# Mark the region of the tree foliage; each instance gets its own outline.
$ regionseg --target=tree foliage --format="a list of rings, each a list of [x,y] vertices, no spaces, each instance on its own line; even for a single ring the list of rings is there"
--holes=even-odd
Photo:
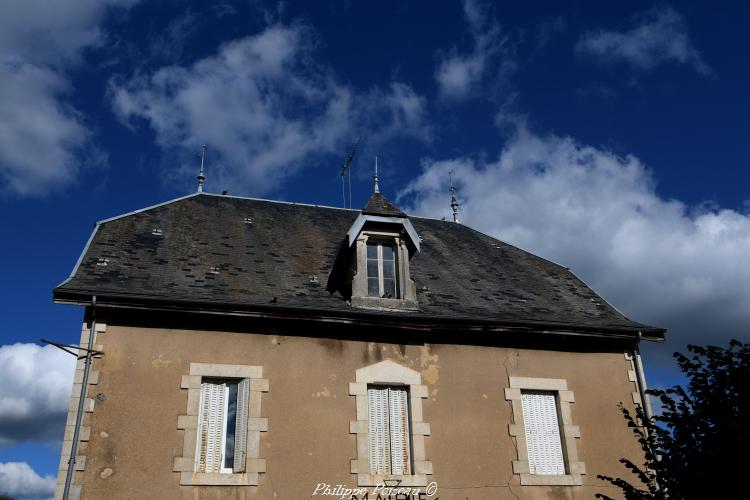
[[[674,354],[680,369],[688,379],[687,390],[678,385],[666,390],[649,390],[648,394],[657,397],[663,409],[651,419],[647,419],[639,407],[634,417],[626,408],[621,408],[627,424],[633,431],[644,453],[644,464],[638,464],[624,458],[619,461],[636,476],[637,481],[600,475],[596,476],[619,488],[627,500],[738,498],[738,492],[746,489],[743,484],[750,454],[750,345],[732,339],[727,348],[712,346],[705,347],[690,345],[691,358],[679,353]],[[607,495],[597,494],[598,498],[608,499]]]

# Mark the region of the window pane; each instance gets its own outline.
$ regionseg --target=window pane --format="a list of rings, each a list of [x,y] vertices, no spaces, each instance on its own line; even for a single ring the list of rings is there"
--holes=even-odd
[[[238,382],[233,382],[227,382],[228,390],[227,420],[226,425],[226,440],[224,458],[224,468],[232,469],[234,464],[234,440],[236,428],[237,392],[238,394]]]
[[[367,244],[367,258],[370,259],[377,259],[377,247],[378,247],[377,243],[369,242]]]
[[[378,261],[376,260],[369,260],[368,258],[367,265],[367,276],[370,278],[377,278],[378,276]]]
[[[383,281],[384,293],[384,297],[389,298],[396,298],[395,280],[393,279],[384,278]]]
[[[557,412],[556,398],[554,393],[533,391],[523,391],[522,396],[522,403],[523,417],[528,450],[529,468],[531,474],[554,475],[565,475],[565,468]]]
[[[394,260],[394,254],[393,247],[390,245],[383,245],[382,250],[383,256],[383,260]]]
[[[395,262],[393,261],[384,261],[383,264],[383,277],[386,278],[393,279],[395,276]]]
[[[368,278],[368,296],[373,297],[380,297],[379,288],[378,278],[376,277],[374,278]]]

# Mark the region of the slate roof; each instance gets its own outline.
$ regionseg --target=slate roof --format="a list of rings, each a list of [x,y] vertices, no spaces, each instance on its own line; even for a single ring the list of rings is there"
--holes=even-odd
[[[361,212],[366,215],[379,215],[386,216],[404,217],[408,216],[389,201],[389,200],[380,193],[374,193],[370,198]]]
[[[84,300],[94,294],[114,300],[184,301],[207,304],[232,304],[250,309],[276,307],[346,316],[363,312],[351,306],[339,292],[329,293],[326,288],[329,275],[340,251],[345,251],[344,238],[360,211],[200,193],[99,223],[70,278],[53,290],[56,301]],[[460,224],[419,217],[409,217],[422,241],[420,250],[410,260],[412,279],[416,282],[419,311],[404,313],[385,311],[376,314],[402,316],[410,320],[424,318],[507,324],[554,325],[575,329],[614,330],[660,337],[664,331],[631,321],[619,313],[567,269]],[[367,204],[382,202],[374,196]]]

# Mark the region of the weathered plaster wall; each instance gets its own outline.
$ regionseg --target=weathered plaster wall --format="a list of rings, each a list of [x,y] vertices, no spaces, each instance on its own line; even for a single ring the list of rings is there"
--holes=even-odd
[[[98,384],[89,388],[89,397],[94,398],[94,411],[86,416],[90,435],[81,452],[87,456],[84,470],[76,473],[84,499],[269,499],[292,500],[309,498],[318,482],[356,486],[356,475],[350,473],[350,461],[357,456],[355,435],[349,433],[350,421],[355,419],[355,398],[349,395],[349,383],[354,381],[356,370],[387,358],[419,371],[430,395],[423,402],[424,421],[431,426],[431,435],[426,438],[426,455],[435,469],[429,480],[438,482],[440,499],[592,498],[597,491],[617,496],[596,474],[621,475],[626,472],[618,461],[621,456],[637,457],[639,450],[618,409],[619,401],[632,409],[634,385],[627,375],[632,366],[621,351],[593,353],[445,344],[409,345],[259,333],[137,327],[139,319],[108,318],[106,331],[96,338],[106,355],[97,362]],[[258,487],[180,486],[180,473],[172,472],[174,457],[182,456],[184,430],[177,430],[177,417],[186,413],[187,391],[180,389],[181,377],[189,372],[190,362],[260,365],[271,389],[262,396],[262,416],[268,418],[268,432],[261,433],[260,457],[267,460],[267,472],[261,474]],[[588,470],[580,487],[520,487],[519,476],[512,473],[511,462],[517,459],[514,443],[508,432],[512,408],[503,395],[510,376],[566,379],[576,398],[572,406],[573,422],[581,427],[581,437],[577,442],[579,456]]]

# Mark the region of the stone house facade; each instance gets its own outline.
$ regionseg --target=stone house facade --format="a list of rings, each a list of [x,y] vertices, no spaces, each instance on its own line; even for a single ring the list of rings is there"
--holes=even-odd
[[[104,353],[94,361],[88,383],[71,499],[251,499],[415,498],[470,499],[527,498],[591,498],[598,492],[617,494],[595,476],[621,473],[620,457],[638,458],[640,450],[617,407],[641,404],[636,344],[640,338],[663,340],[665,331],[629,320],[563,267],[454,222],[409,216],[376,192],[362,211],[198,193],[98,223],[70,277],[54,290],[55,302],[86,306],[81,342],[86,344],[93,329],[95,349]],[[62,493],[82,379],[80,365],[73,390],[56,497]],[[91,299],[96,296],[96,326],[91,328]]]

